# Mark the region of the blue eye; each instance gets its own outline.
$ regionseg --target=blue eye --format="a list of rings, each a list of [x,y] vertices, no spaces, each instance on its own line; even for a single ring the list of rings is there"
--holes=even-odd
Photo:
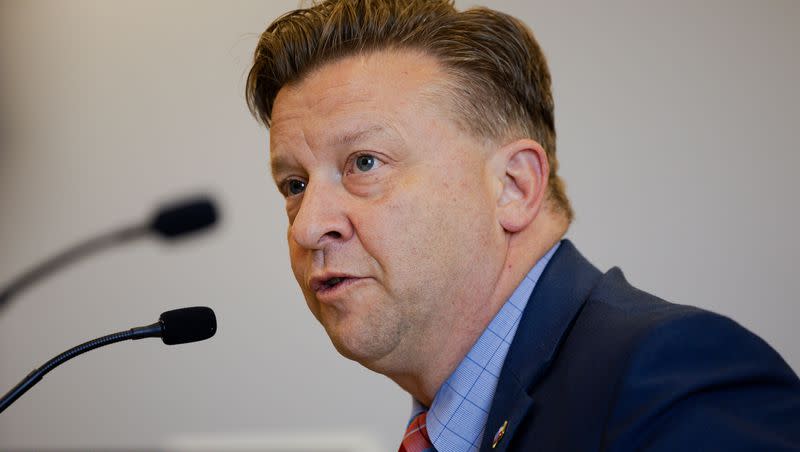
[[[363,154],[356,157],[355,164],[356,167],[359,171],[366,172],[374,168],[376,162],[374,157],[368,154]]]
[[[285,184],[286,188],[287,196],[294,196],[299,194],[303,192],[306,188],[306,184],[304,181],[297,179],[289,179]]]

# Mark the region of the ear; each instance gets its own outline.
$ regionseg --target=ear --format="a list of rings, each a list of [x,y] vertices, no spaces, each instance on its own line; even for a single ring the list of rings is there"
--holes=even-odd
[[[548,184],[549,166],[546,153],[539,143],[530,139],[520,139],[497,149],[494,156],[494,169],[501,182],[497,200],[497,213],[500,224],[505,230],[512,233],[522,231],[531,224],[538,214],[544,201]]]

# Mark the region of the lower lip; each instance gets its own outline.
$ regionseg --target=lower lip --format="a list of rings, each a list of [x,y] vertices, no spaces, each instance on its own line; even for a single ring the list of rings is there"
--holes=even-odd
[[[364,280],[366,278],[347,278],[333,287],[325,287],[316,291],[316,295],[318,300],[323,302],[335,299],[335,298],[343,296],[350,288]]]

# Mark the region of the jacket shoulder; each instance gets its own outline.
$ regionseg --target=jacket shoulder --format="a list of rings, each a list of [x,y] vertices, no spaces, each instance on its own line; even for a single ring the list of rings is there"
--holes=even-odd
[[[606,367],[613,375],[604,376],[609,389],[606,420],[601,433],[601,450],[673,450],[685,448],[737,450],[755,447],[772,450],[792,449],[800,445],[800,383],[794,373],[774,349],[757,336],[727,317],[697,308],[669,303],[629,285],[617,269],[608,272],[590,296],[576,322],[575,333],[586,338],[594,337],[591,353],[613,365]]]

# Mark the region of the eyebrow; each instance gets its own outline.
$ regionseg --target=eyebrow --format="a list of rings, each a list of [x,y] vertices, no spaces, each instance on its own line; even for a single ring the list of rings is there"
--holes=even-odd
[[[288,159],[281,157],[270,158],[270,164],[271,174],[276,183],[277,181],[276,177],[279,175],[290,171],[295,165],[291,164]]]
[[[371,137],[378,135],[383,136],[395,142],[398,138],[389,133],[389,128],[379,124],[373,124],[362,127],[357,127],[334,136],[325,146],[334,147],[351,146]],[[296,167],[290,158],[282,155],[274,156],[274,153],[270,160],[271,171],[273,176],[289,172]]]
[[[353,144],[363,140],[373,135],[387,135],[387,128],[381,125],[375,124],[345,132],[333,138],[330,144],[337,146],[353,145]]]

